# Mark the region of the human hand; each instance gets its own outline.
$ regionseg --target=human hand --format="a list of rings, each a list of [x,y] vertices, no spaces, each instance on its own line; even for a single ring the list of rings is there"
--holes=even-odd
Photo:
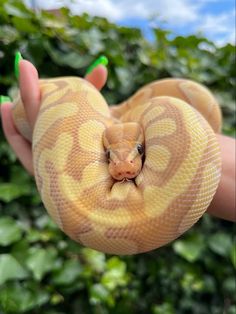
[[[221,152],[222,164],[222,170],[220,182],[215,195],[207,211],[211,215],[227,220],[236,222],[236,184],[235,180],[236,168],[235,161],[236,161],[235,157],[236,149],[236,139],[223,135],[217,134],[217,136],[219,143]]]
[[[19,65],[19,86],[21,97],[29,124],[33,127],[35,123],[37,116],[40,104],[40,91],[38,81],[38,73],[35,67],[28,61],[24,60],[20,60]],[[27,171],[32,175],[34,175],[31,143],[26,140],[19,132],[16,128],[13,120],[12,113],[11,109],[13,104],[9,101],[5,101],[1,106],[1,112],[2,124],[5,136],[10,145],[20,161]],[[90,72],[84,77],[91,83],[99,90],[105,85],[107,78],[107,68],[103,65],[97,65],[97,61],[95,61],[96,68],[92,65],[90,68]]]

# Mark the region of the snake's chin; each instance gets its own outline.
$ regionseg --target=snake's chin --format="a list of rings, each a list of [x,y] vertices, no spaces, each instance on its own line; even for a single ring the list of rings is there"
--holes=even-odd
[[[129,182],[134,181],[135,178],[132,179],[128,178],[124,178],[119,182]]]
[[[115,180],[115,183],[126,184],[132,184],[137,187],[137,185],[136,180],[137,176],[133,178],[124,178],[121,180]]]

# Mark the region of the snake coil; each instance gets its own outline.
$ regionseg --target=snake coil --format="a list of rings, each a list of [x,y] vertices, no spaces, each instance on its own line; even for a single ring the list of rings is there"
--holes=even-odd
[[[175,239],[192,226],[205,212],[215,193],[220,179],[221,163],[219,148],[215,133],[220,131],[221,123],[221,113],[216,100],[208,90],[200,84],[184,79],[167,79],[153,82],[140,89],[128,100],[117,106],[109,107],[100,93],[89,83],[83,79],[74,77],[61,77],[53,79],[40,80],[41,104],[34,130],[28,125],[22,103],[19,96],[15,102],[13,113],[15,124],[24,137],[32,142],[34,168],[36,184],[46,209],[57,224],[69,237],[84,245],[107,253],[118,254],[135,254],[155,249]],[[143,129],[145,141],[145,158],[141,171],[133,181],[115,181],[109,173],[107,160],[102,140],[105,129],[117,122],[121,123],[130,122],[138,122]]]

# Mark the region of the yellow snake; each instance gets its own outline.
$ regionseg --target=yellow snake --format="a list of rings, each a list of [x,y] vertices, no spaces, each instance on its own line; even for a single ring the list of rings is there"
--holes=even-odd
[[[135,254],[155,249],[175,239],[192,226],[205,212],[215,193],[220,179],[221,163],[219,148],[215,133],[221,130],[221,115],[219,107],[213,95],[202,85],[185,79],[166,79],[153,82],[138,90],[131,98],[119,105],[109,107],[99,91],[84,79],[73,77],[61,77],[53,79],[40,80],[41,98],[41,105],[33,132],[28,125],[20,97],[16,99],[13,111],[14,120],[19,131],[32,143],[34,170],[37,187],[47,211],[62,230],[74,240],[81,244],[107,253],[118,254]]]

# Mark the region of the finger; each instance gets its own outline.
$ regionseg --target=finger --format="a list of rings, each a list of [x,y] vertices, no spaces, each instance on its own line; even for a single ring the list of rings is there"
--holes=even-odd
[[[21,162],[28,172],[33,175],[34,171],[33,172],[32,152],[30,143],[20,135],[14,125],[11,108],[12,108],[12,104],[10,103],[5,103],[1,105],[1,112],[2,124],[5,136],[15,153],[18,157]]]
[[[40,103],[40,91],[39,84],[38,73],[35,67],[29,61],[25,60],[21,60],[19,64],[19,73],[20,71],[19,80],[20,90],[22,102],[23,102],[28,120],[32,128],[34,126],[38,112]]]
[[[85,79],[89,81],[92,84],[99,90],[101,90],[104,85],[105,85],[107,80],[108,72],[106,67],[102,65],[98,65],[93,71],[85,76]]]

